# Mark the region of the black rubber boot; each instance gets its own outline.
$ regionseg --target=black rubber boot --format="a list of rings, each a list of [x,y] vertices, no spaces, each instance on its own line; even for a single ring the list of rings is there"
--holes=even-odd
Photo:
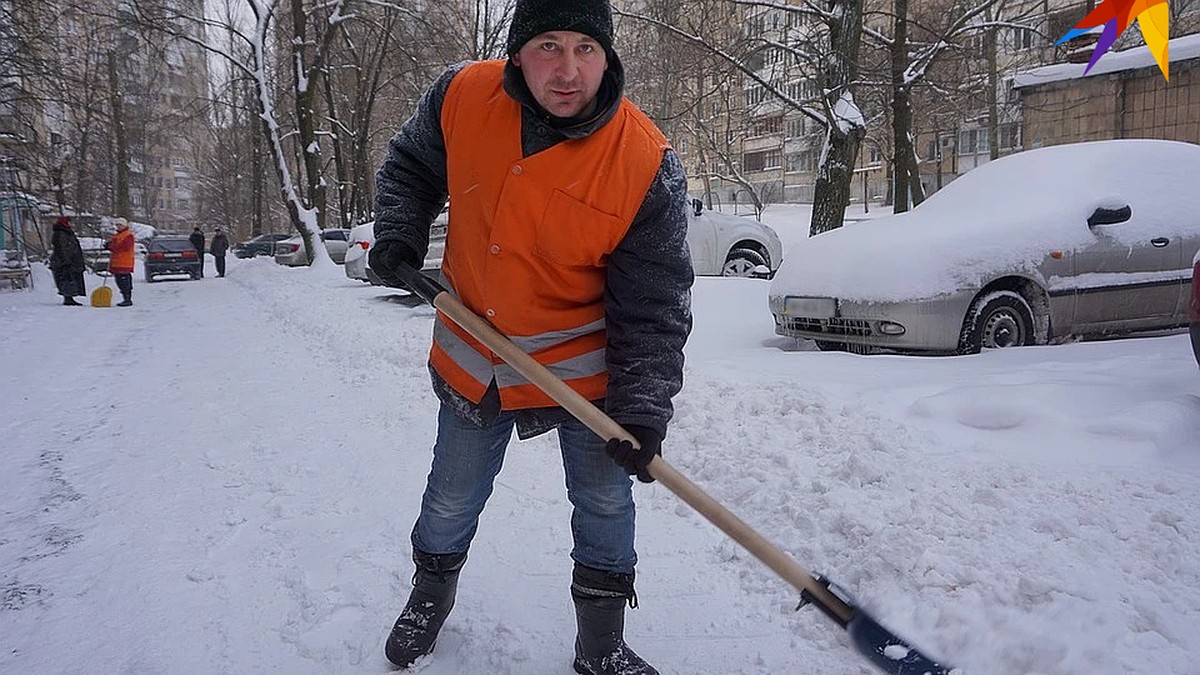
[[[573,575],[572,594],[575,605],[578,631],[575,648],[574,671],[584,675],[658,675],[658,671],[649,665],[626,644],[623,638],[624,613],[626,604],[631,608],[637,608],[637,598],[633,588],[634,574],[610,573],[576,564]]]
[[[62,304],[68,306],[83,306],[71,296],[64,296],[64,300]]]
[[[389,661],[402,669],[411,666],[417,659],[432,652],[439,632],[454,604],[458,578],[467,553],[436,555],[415,551],[413,557],[416,568],[413,579],[414,586],[404,609],[398,618],[387,640],[385,654]]]

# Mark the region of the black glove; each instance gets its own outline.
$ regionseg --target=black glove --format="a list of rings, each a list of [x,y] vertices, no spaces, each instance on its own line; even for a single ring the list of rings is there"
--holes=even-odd
[[[415,269],[420,269],[422,262],[415,251],[405,244],[396,240],[386,240],[381,242],[377,242],[369,249],[368,260],[370,268],[385,285],[403,289],[407,288],[398,272],[403,264]]]
[[[608,440],[605,450],[608,455],[630,475],[636,475],[639,481],[646,483],[654,482],[654,478],[647,472],[647,466],[654,457],[662,454],[662,437],[656,430],[646,427],[635,425],[625,425],[625,429],[638,440],[640,448],[635,449],[631,443],[623,440],[613,439]]]

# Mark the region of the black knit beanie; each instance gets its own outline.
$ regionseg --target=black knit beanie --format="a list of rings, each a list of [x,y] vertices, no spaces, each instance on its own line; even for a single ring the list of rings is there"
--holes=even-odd
[[[510,57],[516,53],[531,39],[542,33],[550,31],[571,31],[585,34],[597,40],[607,53],[612,54],[613,24],[609,0],[517,0],[507,39],[507,52]]]

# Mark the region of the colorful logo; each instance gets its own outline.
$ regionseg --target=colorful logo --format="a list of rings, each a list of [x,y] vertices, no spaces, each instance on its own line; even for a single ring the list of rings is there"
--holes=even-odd
[[[1169,81],[1168,45],[1169,37],[1169,9],[1167,0],[1105,0],[1054,44],[1058,45],[1090,32],[1097,27],[1103,25],[1103,29],[1084,74],[1088,72],[1111,47],[1116,40],[1136,18],[1143,37],[1165,78]]]

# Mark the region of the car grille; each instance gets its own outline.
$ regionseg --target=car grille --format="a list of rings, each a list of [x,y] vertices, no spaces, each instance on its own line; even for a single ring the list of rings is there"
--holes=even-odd
[[[782,326],[785,330],[832,335],[865,337],[873,334],[869,321],[859,319],[831,318],[782,317]]]

